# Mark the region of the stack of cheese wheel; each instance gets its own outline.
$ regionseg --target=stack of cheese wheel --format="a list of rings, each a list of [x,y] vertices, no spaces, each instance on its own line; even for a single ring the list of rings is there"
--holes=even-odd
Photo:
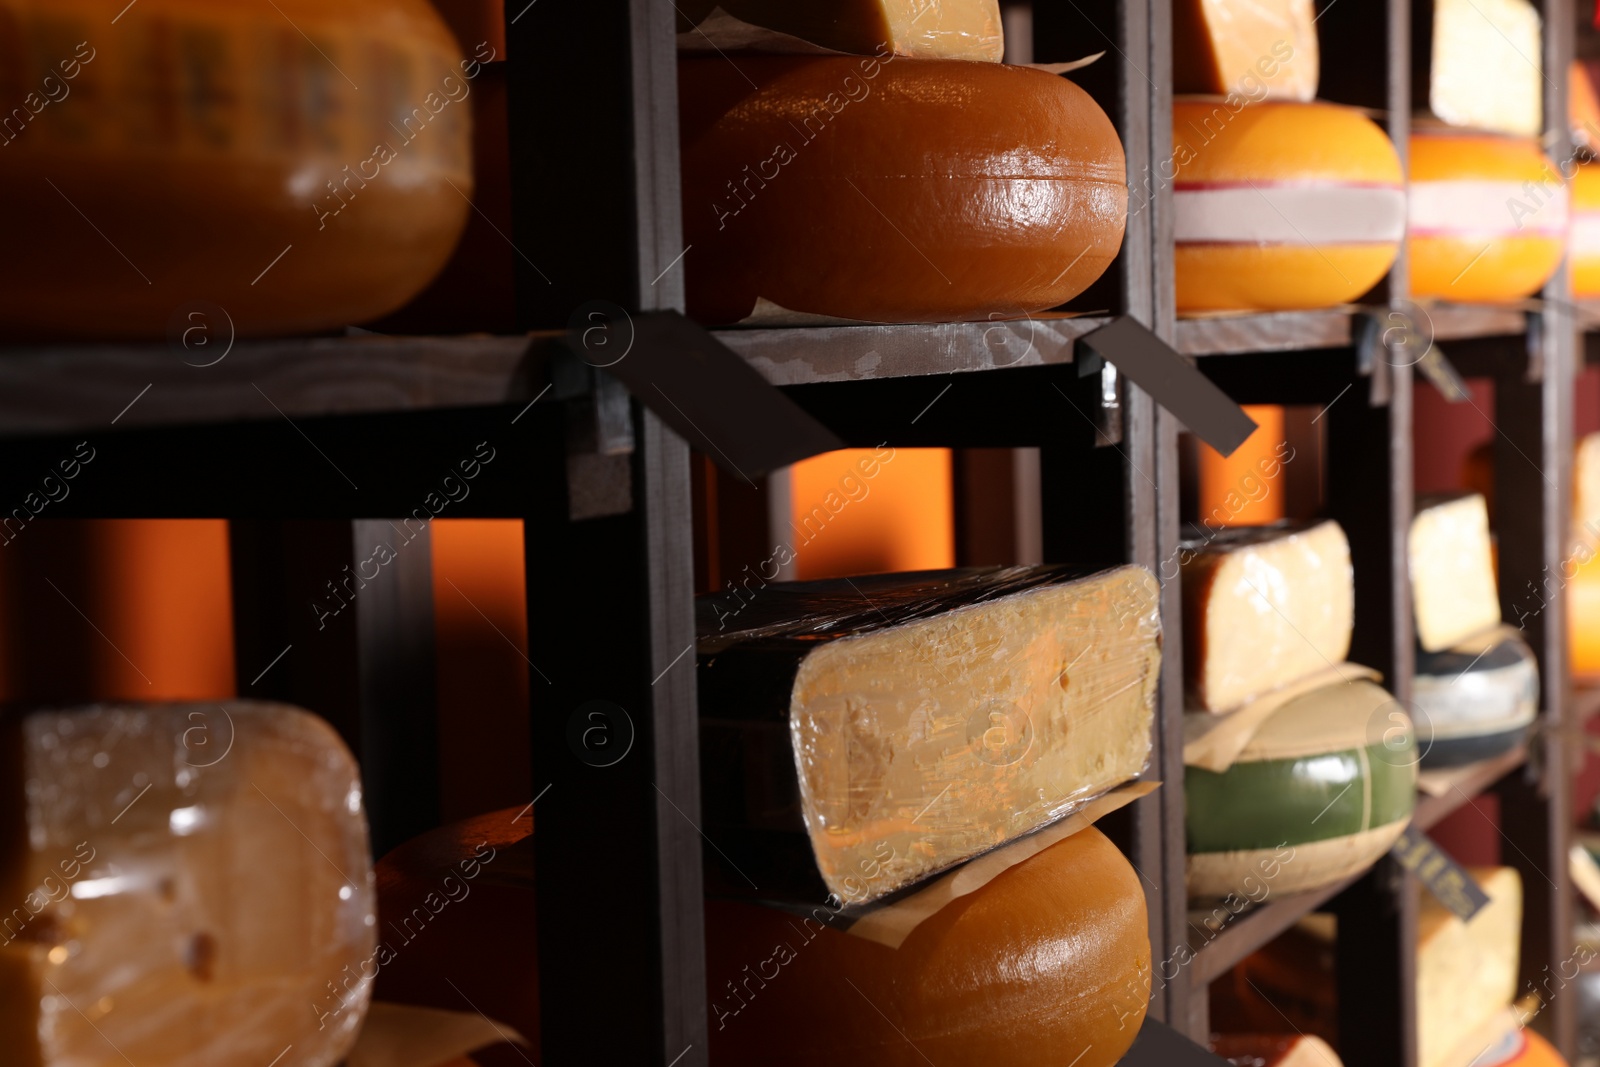
[[[1370,119],[1355,109],[1324,103],[1260,102],[1231,98],[1224,100],[1180,100],[1174,104],[1174,199],[1177,306],[1180,312],[1302,309],[1330,307],[1356,299],[1378,282],[1395,259],[1405,229],[1405,193],[1401,166],[1387,135]]]
[[[1576,166],[1571,185],[1571,215],[1568,250],[1572,292],[1577,298],[1588,299],[1600,298],[1600,163],[1588,162]]]
[[[1410,143],[1409,257],[1412,295],[1459,302],[1510,302],[1535,294],[1556,271],[1564,253],[1568,221],[1568,192],[1555,167],[1533,140],[1444,130],[1414,131]]]
[[[0,95],[10,112],[1,139],[0,198],[10,206],[9,242],[28,254],[7,257],[0,283],[0,329],[9,337],[158,338],[193,325],[184,310],[204,303],[207,329],[248,334],[312,331],[361,322],[394,310],[424,287],[447,260],[463,228],[471,197],[469,83],[474,71],[427,0],[358,0],[336,5],[304,0],[241,8],[171,0],[21,0],[0,6]]]

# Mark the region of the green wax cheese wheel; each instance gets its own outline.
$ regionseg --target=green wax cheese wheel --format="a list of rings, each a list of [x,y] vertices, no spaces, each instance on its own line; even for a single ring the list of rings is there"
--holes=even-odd
[[[1249,896],[1260,900],[1262,884],[1274,893],[1297,892],[1322,886],[1363,869],[1389,848],[1409,820],[1414,804],[1418,756],[1412,724],[1391,696],[1379,686],[1364,680],[1326,686],[1290,701],[1265,722],[1227,771],[1219,773],[1195,767],[1185,767],[1190,894],[1197,897]]]

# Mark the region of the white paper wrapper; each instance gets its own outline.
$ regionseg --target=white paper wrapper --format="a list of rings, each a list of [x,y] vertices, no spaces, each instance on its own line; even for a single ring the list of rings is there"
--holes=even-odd
[[[1184,763],[1219,773],[1227,771],[1269,718],[1292,700],[1323,687],[1358,680],[1381,681],[1381,675],[1373,669],[1350,663],[1344,663],[1309,676],[1300,681],[1269,692],[1234,711],[1225,713],[1193,712],[1185,714]]]
[[[490,1020],[476,1012],[457,1012],[377,1002],[372,1004],[357,1043],[346,1060],[346,1067],[441,1067],[484,1047],[503,1042],[528,1046],[529,1042],[510,1027]]]

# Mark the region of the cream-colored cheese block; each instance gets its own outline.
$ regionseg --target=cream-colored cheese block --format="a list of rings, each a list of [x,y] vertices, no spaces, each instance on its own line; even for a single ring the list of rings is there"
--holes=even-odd
[[[998,0],[769,0],[698,0],[678,5],[680,32],[691,31],[717,9],[745,23],[786,34],[820,46],[845,53],[1000,62],[1005,47]]]
[[[1235,93],[1253,102],[1268,98],[1308,101],[1315,97],[1319,73],[1319,52],[1313,0],[1177,0],[1173,5],[1174,88],[1175,92],[1220,95]]]
[[[1409,532],[1409,558],[1417,635],[1424,651],[1438,652],[1499,626],[1501,618],[1486,503],[1480,494],[1420,500]]]
[[[1354,588],[1348,541],[1337,522],[1326,521],[1307,528],[1284,525],[1227,531],[1214,537],[1186,542],[1181,557],[1184,616],[1185,667],[1191,702],[1206,711],[1226,712],[1261,694],[1346,660],[1353,626]]]
[[[1526,0],[1435,0],[1428,104],[1434,115],[1448,124],[1510,134],[1537,135],[1542,129],[1542,62],[1541,21],[1537,10]]]
[[[1518,873],[1510,867],[1474,869],[1472,875],[1491,900],[1468,924],[1463,922],[1425,891],[1419,918],[1418,981],[1419,1067],[1454,1067],[1449,1056],[1464,1034],[1469,1033],[1509,1006],[1517,993],[1523,886]]]

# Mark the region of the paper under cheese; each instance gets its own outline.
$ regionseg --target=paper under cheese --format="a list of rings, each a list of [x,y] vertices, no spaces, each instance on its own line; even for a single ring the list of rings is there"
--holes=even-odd
[[[1315,98],[1319,72],[1319,54],[1313,0],[1175,0],[1173,6],[1174,92],[1220,95],[1235,93],[1253,101],[1269,98],[1307,101]]]
[[[1205,711],[1226,712],[1261,694],[1344,661],[1349,651],[1353,625],[1354,583],[1347,538],[1337,522],[1327,521],[1306,527],[1283,524],[1257,528],[1240,528],[1185,541],[1181,552],[1186,680],[1192,702]]]
[[[712,887],[759,885],[761,895],[820,901],[830,894],[849,905],[869,902],[1059,818],[1090,798],[1140,774],[1148,762],[1160,650],[1158,584],[1144,568],[1124,567],[1083,578],[1061,568],[1012,568],[760,587],[745,600],[701,599],[699,669],[705,827],[719,849],[706,851]],[[723,871],[720,855],[737,870]]]
[[[950,59],[1000,62],[1005,48],[998,0],[742,0],[688,0],[677,7],[679,32],[691,31],[718,9],[741,22],[783,33],[835,51],[864,55],[892,55],[923,59]]]
[[[1482,495],[1471,494],[1419,500],[1408,536],[1409,560],[1418,640],[1425,651],[1438,652],[1499,626],[1501,618],[1486,504]]]
[[[1534,137],[1542,131],[1542,59],[1541,20],[1536,8],[1525,0],[1433,0],[1432,41],[1427,70],[1427,105],[1434,115],[1450,125]]]

